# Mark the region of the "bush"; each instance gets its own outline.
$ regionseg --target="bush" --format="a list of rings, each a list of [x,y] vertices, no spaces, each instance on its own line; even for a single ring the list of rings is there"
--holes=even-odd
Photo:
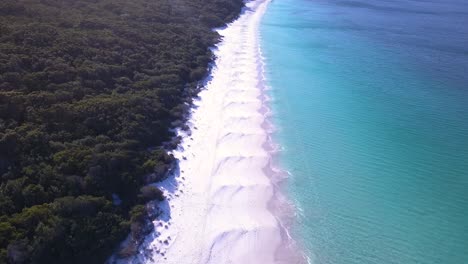
[[[163,201],[165,198],[164,193],[158,188],[154,186],[145,186],[141,188],[141,196],[144,202],[147,202],[153,200]]]

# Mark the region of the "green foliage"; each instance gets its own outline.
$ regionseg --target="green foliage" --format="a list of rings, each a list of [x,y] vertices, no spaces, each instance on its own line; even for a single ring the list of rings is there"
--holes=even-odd
[[[156,187],[152,186],[145,186],[141,188],[141,192],[140,197],[146,202],[153,200],[163,201],[165,198],[165,197],[162,191]]]
[[[242,0],[169,1],[163,0],[1,0],[0,5],[0,263],[102,263],[129,232],[136,240],[148,231],[147,213],[143,203],[153,199],[164,200],[163,192],[154,187],[143,187],[146,183],[162,180],[174,164],[174,158],[161,147],[173,147],[178,143],[173,132],[175,127],[182,125],[193,96],[198,92],[198,83],[207,73],[207,67],[213,56],[208,47],[216,43],[220,37],[211,29],[234,19],[239,13],[242,6]],[[121,254],[128,255],[136,250],[133,242]],[[117,195],[122,201],[119,205],[111,203],[113,195]]]

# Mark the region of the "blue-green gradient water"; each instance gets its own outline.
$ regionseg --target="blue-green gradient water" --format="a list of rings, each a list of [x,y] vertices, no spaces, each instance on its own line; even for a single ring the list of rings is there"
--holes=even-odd
[[[468,264],[468,2],[461,0],[394,0],[390,1],[354,0],[273,0],[268,8],[261,25],[262,49],[266,62],[267,79],[270,86],[275,122],[279,129],[276,138],[285,149],[280,155],[282,165],[291,173],[286,192],[298,207],[299,214],[292,234],[303,246],[312,263],[351,264],[386,263]]]

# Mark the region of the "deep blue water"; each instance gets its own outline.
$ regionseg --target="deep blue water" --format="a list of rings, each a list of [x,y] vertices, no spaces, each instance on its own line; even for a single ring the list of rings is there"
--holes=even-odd
[[[280,128],[275,138],[286,149],[281,154],[281,163],[291,174],[286,191],[299,208],[297,222],[293,231],[295,237],[303,246],[312,263],[349,264],[387,263],[468,264],[468,2],[459,0],[395,0],[391,1],[349,0],[272,0],[261,25],[262,49],[266,61],[268,82],[271,87],[272,104],[276,125]]]

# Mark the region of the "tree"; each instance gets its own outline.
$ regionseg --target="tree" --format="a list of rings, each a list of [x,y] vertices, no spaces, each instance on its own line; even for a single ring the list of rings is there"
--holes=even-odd
[[[211,27],[220,26],[239,15],[243,0],[214,0],[198,1],[180,0],[176,6],[165,0],[72,0],[1,0],[0,5],[0,263],[102,263],[130,231],[136,246],[151,226],[144,204],[148,201],[165,199],[163,193],[155,187],[142,187],[149,183],[162,180],[176,167],[175,158],[167,153],[180,142],[173,131],[184,124],[192,101],[213,57],[209,48],[221,38]],[[111,202],[116,194],[123,201],[117,205]]]

